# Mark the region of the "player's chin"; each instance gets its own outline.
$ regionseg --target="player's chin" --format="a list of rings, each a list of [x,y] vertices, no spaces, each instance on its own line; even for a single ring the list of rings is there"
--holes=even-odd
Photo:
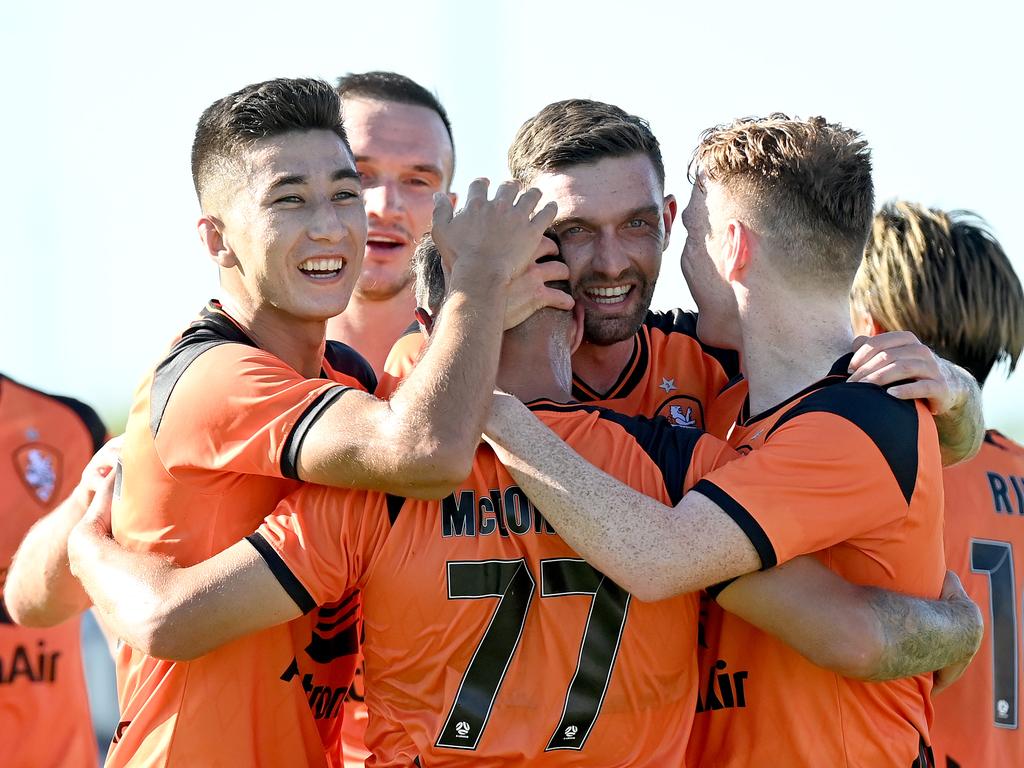
[[[586,313],[584,325],[584,337],[587,342],[601,346],[607,346],[631,339],[639,330],[646,315],[646,311],[642,313],[632,313],[626,316],[594,316],[590,313]]]

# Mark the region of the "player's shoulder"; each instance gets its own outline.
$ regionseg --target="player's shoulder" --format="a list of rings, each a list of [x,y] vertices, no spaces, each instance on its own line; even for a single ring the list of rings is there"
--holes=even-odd
[[[378,383],[376,375],[371,365],[361,354],[352,347],[342,342],[330,339],[325,346],[325,360],[333,371],[355,380],[368,392],[372,393],[376,390]]]
[[[100,417],[93,408],[77,399],[67,396],[52,394],[27,385],[0,374],[0,388],[10,387],[20,391],[26,399],[33,402],[36,408],[50,411],[59,417],[83,427],[88,434],[93,452],[97,451],[106,440],[107,430]]]
[[[616,474],[617,466],[638,459],[654,463],[668,479],[684,475],[699,441],[705,436],[699,429],[674,426],[664,418],[650,418],[639,415],[626,415],[605,407],[583,403],[556,403],[549,401],[534,401],[528,405],[534,413],[573,448],[588,457],[605,457],[609,464],[601,468]],[[681,482],[666,482],[670,490],[681,487]],[[673,503],[678,501],[673,491]]]
[[[923,407],[916,401],[898,399],[888,394],[883,388],[870,384],[842,380],[812,391],[786,410],[771,427],[765,437],[766,443],[772,435],[786,426],[802,420],[813,424],[819,441],[831,441],[843,439],[833,417],[863,433],[886,462],[899,484],[908,503],[916,486],[921,456],[921,439]],[[826,416],[830,420],[814,423],[815,417]]]
[[[1024,446],[994,429],[988,429],[984,438],[983,448],[990,448],[1018,458],[1024,461]]]
[[[684,344],[698,348],[702,353],[717,361],[730,379],[740,374],[739,357],[736,351],[723,349],[704,343],[699,337],[697,331],[698,313],[680,309],[674,309],[666,311],[649,311],[643,323],[654,342],[660,338],[667,344]]]

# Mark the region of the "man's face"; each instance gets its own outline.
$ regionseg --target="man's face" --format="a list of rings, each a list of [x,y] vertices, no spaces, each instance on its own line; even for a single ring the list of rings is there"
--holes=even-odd
[[[326,320],[344,311],[359,275],[367,228],[358,178],[353,159],[338,136],[326,129],[291,133],[259,141],[245,155],[246,173],[226,196],[221,216],[223,240],[238,262],[229,279],[232,290],[246,294],[245,298],[256,307],[270,306],[292,316],[308,320]]]
[[[558,217],[552,226],[561,241],[561,249],[568,266],[576,300],[584,309],[584,341],[599,345],[610,345],[630,338],[637,332],[650,306],[664,250],[667,246],[676,203],[671,196],[664,196],[653,165],[645,154],[603,159],[595,163],[573,166],[558,172],[539,174],[531,183],[543,192],[541,205],[553,199],[558,204]]]
[[[702,342],[731,349],[737,348],[738,318],[735,295],[729,283],[722,275],[721,252],[721,228],[724,224],[721,199],[722,189],[712,182],[704,182],[705,190],[695,183],[687,205],[681,214],[680,221],[688,232],[681,257],[682,272],[699,312],[697,332]]]
[[[411,283],[410,259],[418,241],[430,229],[434,192],[447,191],[450,184],[453,165],[453,147],[440,116],[432,110],[422,106],[354,97],[343,99],[344,121],[362,183],[368,226],[368,237],[362,271],[355,289],[360,296],[369,300],[386,300],[404,290]]]

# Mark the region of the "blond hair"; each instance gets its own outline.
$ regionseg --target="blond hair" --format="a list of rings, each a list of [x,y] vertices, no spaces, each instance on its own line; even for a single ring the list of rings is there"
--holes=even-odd
[[[738,216],[790,260],[782,266],[790,277],[808,286],[848,287],[857,269],[869,231],[874,204],[870,151],[861,134],[817,116],[801,121],[778,112],[764,118],[744,118],[705,130],[690,162],[690,180],[701,186],[706,180],[722,185],[742,209]]]
[[[850,295],[854,306],[865,311],[885,330],[910,330],[940,355],[967,369],[981,383],[997,362],[1007,362],[1012,372],[1024,348],[1024,291],[1009,259],[983,219],[968,211],[945,212],[902,201],[888,202],[874,218],[871,237]]]

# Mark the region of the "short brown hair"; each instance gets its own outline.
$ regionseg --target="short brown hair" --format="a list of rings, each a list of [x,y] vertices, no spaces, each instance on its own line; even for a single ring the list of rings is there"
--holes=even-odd
[[[289,79],[281,78],[247,86],[215,102],[204,111],[199,120],[192,149],[192,172],[195,188],[201,204],[206,193],[216,178],[234,166],[239,152],[250,147],[257,141],[294,131],[326,130],[334,132],[350,150],[342,122],[339,96],[327,82],[315,79]]]
[[[613,105],[585,99],[570,99],[549,104],[521,126],[508,152],[509,168],[513,178],[527,185],[541,172],[563,171],[567,167],[637,154],[644,154],[650,159],[660,184],[664,185],[665,171],[659,144],[646,121]]]
[[[946,212],[903,201],[888,202],[874,218],[871,237],[851,292],[851,300],[857,308],[868,311],[876,323],[887,330],[910,330],[940,355],[967,369],[981,383],[997,362],[1007,361],[1012,372],[1024,348],[1024,291],[1010,261],[983,219],[968,211]]]
[[[705,180],[723,185],[742,204],[753,228],[781,251],[793,255],[791,274],[809,285],[849,285],[858,266],[869,231],[874,204],[870,151],[861,134],[816,116],[803,121],[777,112],[765,118],[745,118],[705,130],[691,160],[690,179],[699,185]]]

